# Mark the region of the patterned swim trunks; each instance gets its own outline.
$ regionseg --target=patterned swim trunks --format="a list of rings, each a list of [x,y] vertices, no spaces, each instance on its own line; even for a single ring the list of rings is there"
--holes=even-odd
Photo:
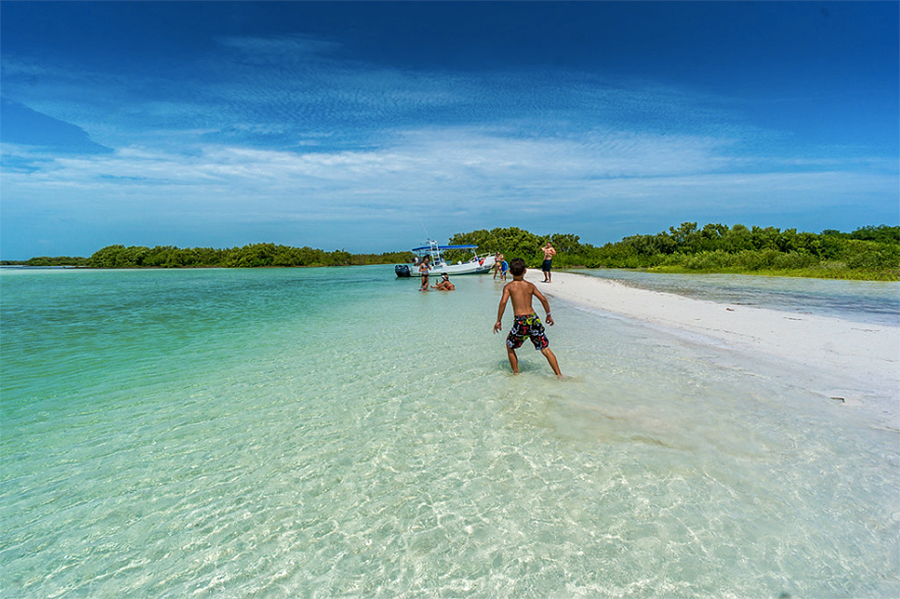
[[[516,315],[514,323],[507,338],[506,342],[509,348],[514,349],[520,348],[526,337],[529,337],[534,345],[536,350],[541,350],[549,347],[549,342],[545,334],[543,326],[539,318],[535,313],[527,315]]]

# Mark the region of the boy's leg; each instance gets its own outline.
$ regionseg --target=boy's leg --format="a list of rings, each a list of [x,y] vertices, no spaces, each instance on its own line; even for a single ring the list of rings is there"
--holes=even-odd
[[[512,369],[514,374],[518,374],[518,365],[517,356],[514,350],[508,346],[507,347],[508,358]]]
[[[560,370],[555,354],[548,348],[541,349],[542,354],[546,357],[550,365],[554,372],[558,377],[562,377]]]

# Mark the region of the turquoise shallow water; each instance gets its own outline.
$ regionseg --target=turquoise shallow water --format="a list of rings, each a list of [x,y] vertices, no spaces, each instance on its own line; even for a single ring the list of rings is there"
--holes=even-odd
[[[339,269],[140,271],[7,271],[0,273],[1,474],[0,479],[0,585],[4,597],[891,597],[900,595],[900,450],[896,433],[875,428],[865,415],[811,393],[791,373],[600,313],[554,303],[557,325],[547,330],[567,380],[557,381],[540,353],[520,350],[521,376],[510,376],[501,337],[490,334],[500,287],[487,277],[458,277],[457,292],[420,294],[415,281],[396,281],[390,266]]]

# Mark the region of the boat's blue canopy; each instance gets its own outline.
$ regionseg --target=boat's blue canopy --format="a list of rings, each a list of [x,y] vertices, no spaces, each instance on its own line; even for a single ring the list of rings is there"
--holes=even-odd
[[[446,250],[469,249],[476,249],[479,247],[476,245],[448,245],[446,246],[437,246],[436,250],[437,249],[441,251]],[[416,252],[423,251],[429,251],[436,248],[433,246],[421,246],[423,247],[414,248],[410,251]]]

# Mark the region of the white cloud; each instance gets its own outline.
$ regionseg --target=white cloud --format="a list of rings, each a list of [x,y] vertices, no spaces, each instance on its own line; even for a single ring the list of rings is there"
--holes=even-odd
[[[415,211],[424,203],[444,205],[477,218],[514,209],[537,210],[552,202],[554,212],[569,214],[575,223],[584,211],[648,210],[675,202],[685,210],[768,209],[790,206],[803,210],[848,201],[865,194],[883,195],[897,189],[896,169],[892,172],[835,168],[804,172],[729,172],[728,141],[711,138],[595,130],[573,139],[522,138],[483,128],[430,128],[403,133],[388,148],[327,153],[298,153],[222,145],[206,146],[190,156],[145,148],[123,148],[108,156],[55,158],[52,166],[34,173],[4,173],[4,200],[28,199],[29,204],[49,202],[58,210],[83,211],[85,195],[93,194],[90,205],[115,204],[127,196],[127,206],[143,205],[142,213],[153,210],[175,219],[200,212],[221,211],[220,218],[268,220],[290,218],[291,214],[338,220],[380,216],[388,211]]]

